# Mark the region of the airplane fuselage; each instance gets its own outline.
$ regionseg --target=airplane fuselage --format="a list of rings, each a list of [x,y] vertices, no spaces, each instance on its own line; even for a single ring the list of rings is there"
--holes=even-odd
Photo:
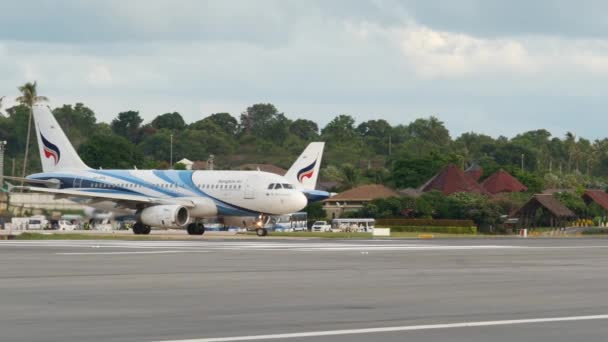
[[[306,196],[283,177],[270,173],[258,171],[222,171],[152,170],[89,170],[52,172],[33,174],[27,178],[42,180],[56,180],[60,189],[103,193],[146,196],[150,198],[188,200],[200,204],[201,210],[191,210],[191,217],[196,218],[219,216],[256,216],[261,214],[274,215],[292,213],[302,210],[307,204]],[[98,202],[98,207],[108,211],[107,203]],[[94,202],[86,205],[96,206]],[[117,212],[121,209],[117,206]]]

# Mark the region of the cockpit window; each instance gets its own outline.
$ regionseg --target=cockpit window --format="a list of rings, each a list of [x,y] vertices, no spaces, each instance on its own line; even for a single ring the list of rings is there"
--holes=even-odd
[[[269,183],[268,189],[294,189],[293,185],[292,184],[282,183],[271,183],[270,185]]]

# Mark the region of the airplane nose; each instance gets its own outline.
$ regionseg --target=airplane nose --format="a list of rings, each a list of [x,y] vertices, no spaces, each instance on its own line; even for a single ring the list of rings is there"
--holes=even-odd
[[[294,194],[294,198],[292,202],[293,204],[293,208],[292,212],[296,212],[300,211],[306,207],[308,203],[308,201],[306,197],[303,193],[299,192],[295,192]]]

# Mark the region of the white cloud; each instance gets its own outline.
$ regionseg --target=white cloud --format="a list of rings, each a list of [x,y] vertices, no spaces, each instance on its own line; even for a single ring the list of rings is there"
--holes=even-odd
[[[481,39],[464,34],[439,31],[426,27],[411,24],[396,31],[396,38],[403,54],[413,66],[418,75],[427,78],[445,77],[499,71],[531,72],[537,70],[536,63],[523,44],[513,39]]]
[[[39,71],[37,70],[39,69],[36,63],[28,62],[19,62],[18,64],[21,70],[23,78],[27,80],[35,80],[39,79],[41,75]]]
[[[91,69],[86,78],[89,84],[93,86],[107,86],[112,84],[114,79],[110,70],[108,66],[104,65],[94,65]]]
[[[419,116],[438,115],[455,133],[472,130],[498,135],[541,126],[544,121],[573,130],[576,125],[594,131],[597,136],[604,134],[597,124],[586,124],[603,116],[608,103],[608,89],[604,86],[608,73],[608,40],[592,40],[581,38],[516,35],[487,36],[458,32],[422,24],[402,14],[403,20],[379,20],[366,12],[344,15],[342,11],[350,2],[337,6],[330,12],[318,3],[287,2],[267,6],[246,2],[241,7],[229,2],[205,2],[196,9],[196,1],[177,7],[171,2],[159,2],[140,10],[141,3],[111,3],[112,26],[88,25],[99,34],[87,42],[72,36],[45,42],[9,39],[0,42],[0,95],[14,95],[17,86],[31,80],[38,80],[40,94],[50,96],[54,104],[83,102],[95,110],[102,121],[109,121],[121,110],[138,109],[147,121],[164,112],[179,111],[188,122],[216,112],[227,111],[237,116],[250,104],[270,101],[289,116],[301,116],[326,124],[335,114],[348,113],[354,115],[358,122],[373,118],[384,118],[395,124],[406,123]],[[590,120],[573,119],[571,114],[580,111]],[[113,36],[113,30],[124,31],[125,39]]]

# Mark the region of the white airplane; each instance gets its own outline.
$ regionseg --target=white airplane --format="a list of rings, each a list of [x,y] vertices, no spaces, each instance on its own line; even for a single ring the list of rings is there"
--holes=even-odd
[[[309,201],[316,201],[329,197],[329,192],[315,190],[324,147],[324,142],[311,142],[283,177],[272,173],[257,171],[219,171],[145,170],[95,170],[84,164],[47,106],[36,105],[33,109],[36,130],[43,172],[30,175],[24,180],[33,185],[18,187],[33,192],[48,193],[60,198],[68,198],[98,209],[113,212],[118,215],[135,214],[137,221],[133,228],[134,234],[150,234],[151,227],[174,228],[186,227],[190,235],[202,235],[205,230],[202,220],[211,217],[258,216],[257,235],[264,236],[267,232],[262,226],[263,220],[269,216],[293,213],[302,210]]]

